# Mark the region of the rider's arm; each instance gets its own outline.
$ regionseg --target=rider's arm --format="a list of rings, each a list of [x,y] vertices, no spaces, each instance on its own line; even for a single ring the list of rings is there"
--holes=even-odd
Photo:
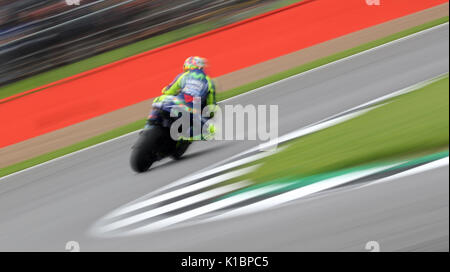
[[[209,105],[216,105],[216,98],[215,85],[213,81],[208,77],[207,76],[208,86],[208,95],[206,100],[206,104]]]
[[[210,118],[213,118],[216,110],[216,96],[215,85],[213,81],[208,77],[207,76],[208,86],[208,92],[206,100],[206,104],[209,109],[210,114]]]
[[[168,94],[169,95],[177,95],[181,88],[180,83],[181,79],[184,75],[186,73],[182,73],[178,75],[177,75],[175,79],[167,86],[162,89],[162,95],[154,99],[153,103],[158,102],[162,102]]]
[[[183,73],[181,74],[180,74],[175,78],[173,82],[164,88],[163,87],[162,93],[165,95],[177,95],[181,89],[181,82],[182,78],[188,73]]]

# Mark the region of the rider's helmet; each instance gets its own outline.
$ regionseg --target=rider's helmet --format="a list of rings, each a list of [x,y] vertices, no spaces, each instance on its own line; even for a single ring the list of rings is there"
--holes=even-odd
[[[203,70],[205,67],[206,60],[203,58],[196,56],[191,56],[186,59],[183,66],[183,69],[186,73],[186,71],[198,69]]]

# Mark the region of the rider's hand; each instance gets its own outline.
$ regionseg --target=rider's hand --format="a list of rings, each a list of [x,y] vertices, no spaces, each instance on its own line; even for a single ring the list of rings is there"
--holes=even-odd
[[[215,125],[214,124],[210,124],[208,128],[208,130],[209,134],[214,135],[215,135],[216,129]]]
[[[216,132],[216,128],[214,124],[210,123],[205,134],[204,132],[202,135],[202,139],[205,140],[212,140],[214,137]]]

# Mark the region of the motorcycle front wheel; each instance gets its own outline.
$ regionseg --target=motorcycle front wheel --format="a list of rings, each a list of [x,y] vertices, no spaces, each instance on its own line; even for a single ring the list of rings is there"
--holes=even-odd
[[[176,143],[175,150],[172,154],[171,157],[176,160],[179,160],[187,150],[191,143],[190,141],[180,140]]]

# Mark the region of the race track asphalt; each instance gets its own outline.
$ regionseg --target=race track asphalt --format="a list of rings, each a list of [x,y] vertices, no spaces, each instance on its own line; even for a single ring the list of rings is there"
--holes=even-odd
[[[256,141],[227,141],[195,143],[182,161],[165,160],[157,163],[145,174],[134,174],[128,164],[130,149],[136,138],[135,133],[23,172],[0,179],[0,251],[64,251],[67,241],[78,241],[82,251],[137,251],[311,251],[365,251],[365,243],[373,240],[379,242],[382,251],[405,250],[449,250],[449,171],[448,166],[387,182],[365,187],[350,186],[325,192],[311,197],[291,202],[277,208],[246,216],[126,238],[101,238],[90,235],[88,231],[97,220],[118,207],[181,178],[257,145]],[[227,104],[279,104],[279,136],[366,102],[447,72],[449,64],[449,30],[446,24],[439,27],[282,81],[223,102]]]

